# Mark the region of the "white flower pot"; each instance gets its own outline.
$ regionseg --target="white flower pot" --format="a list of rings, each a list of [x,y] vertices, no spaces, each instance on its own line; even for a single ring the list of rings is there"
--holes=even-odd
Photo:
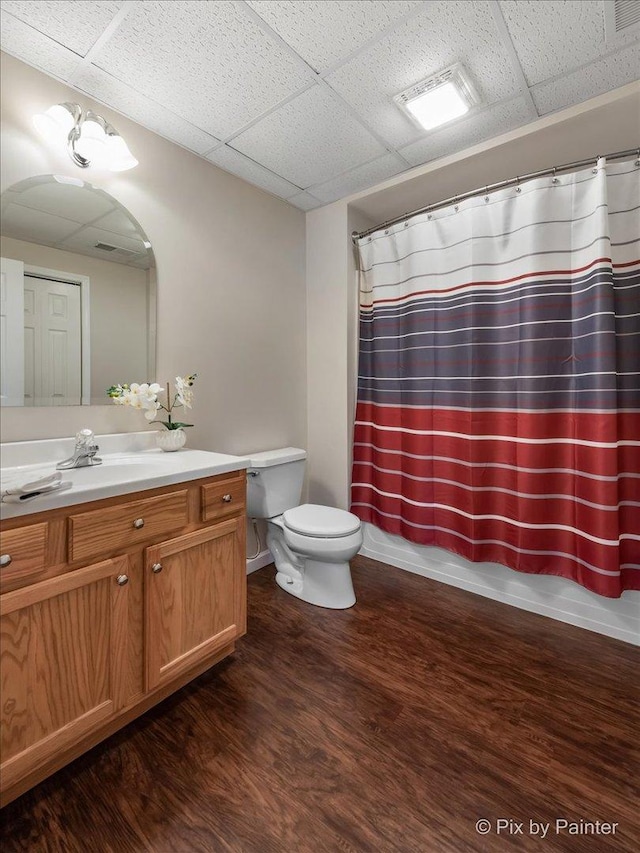
[[[181,428],[173,430],[164,429],[156,433],[156,443],[159,448],[166,452],[175,452],[182,448],[186,442],[186,432]]]

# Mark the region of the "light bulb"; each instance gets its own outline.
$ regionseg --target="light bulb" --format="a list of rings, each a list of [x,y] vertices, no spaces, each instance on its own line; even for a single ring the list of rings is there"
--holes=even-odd
[[[80,134],[75,143],[75,152],[81,157],[86,160],[92,165],[97,166],[101,165],[106,156],[107,151],[106,140],[106,136],[103,127],[96,121],[92,119],[86,119],[82,124],[80,130]]]
[[[45,138],[53,142],[66,142],[69,133],[73,127],[75,122],[73,115],[65,106],[59,104],[51,107],[43,113],[38,114],[33,117],[33,122],[38,132]]]
[[[132,154],[123,138],[117,134],[109,134],[107,137],[107,167],[112,171],[124,171],[133,168],[138,165],[138,162]]]

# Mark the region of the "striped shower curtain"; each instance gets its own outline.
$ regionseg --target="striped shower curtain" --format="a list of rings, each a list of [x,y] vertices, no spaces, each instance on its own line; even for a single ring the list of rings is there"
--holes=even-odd
[[[625,589],[640,590],[640,169],[632,160],[609,164],[600,159],[594,168],[535,180],[408,220],[360,239],[360,348],[351,509],[364,521],[416,543],[441,547],[476,562],[497,562],[518,571],[566,577],[601,595],[618,598]]]

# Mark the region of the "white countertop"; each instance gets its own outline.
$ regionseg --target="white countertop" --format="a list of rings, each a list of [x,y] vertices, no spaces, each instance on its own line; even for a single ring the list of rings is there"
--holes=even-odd
[[[95,436],[103,463],[99,465],[61,471],[63,481],[72,483],[70,488],[52,492],[22,503],[0,503],[0,517],[6,519],[45,511],[202,478],[246,468],[251,464],[249,458],[198,450],[183,449],[168,453],[154,447],[155,437],[153,432]],[[74,439],[16,442],[1,445],[2,463],[1,478],[2,490],[12,485],[32,481],[55,472],[57,463],[72,455],[75,443]]]

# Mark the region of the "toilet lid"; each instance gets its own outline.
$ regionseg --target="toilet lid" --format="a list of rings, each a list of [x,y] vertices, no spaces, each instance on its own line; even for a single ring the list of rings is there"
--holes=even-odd
[[[305,504],[283,512],[283,518],[286,528],[301,535],[328,538],[344,536],[354,533],[360,528],[360,519],[352,513],[338,509],[319,505]]]

